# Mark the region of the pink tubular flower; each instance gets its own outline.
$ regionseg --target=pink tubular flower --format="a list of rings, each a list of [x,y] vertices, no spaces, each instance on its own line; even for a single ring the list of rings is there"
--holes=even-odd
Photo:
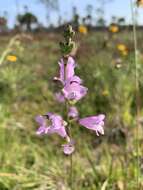
[[[68,60],[66,64],[65,64],[63,59],[61,59],[59,63],[60,71],[60,76],[58,77],[53,78],[58,81],[59,81],[64,85],[66,81],[67,80],[74,76],[74,72],[75,66],[76,65],[74,59],[72,57],[68,57]]]
[[[64,88],[62,90],[64,97],[69,100],[75,101],[75,102],[79,100],[87,94],[87,88],[81,85],[82,84],[82,80],[77,76],[74,75],[75,63],[74,59],[71,57],[69,57],[67,63],[68,64],[64,64],[64,60],[62,58],[60,62],[59,61],[60,71],[60,75],[58,79],[56,76],[55,80],[57,80],[61,82],[63,84]],[[62,97],[57,97],[60,98]]]
[[[72,142],[71,140],[69,143],[62,145],[63,150],[64,154],[69,155],[73,153],[75,149],[74,144],[73,140]]]
[[[103,135],[104,135],[104,128],[103,130],[104,123],[105,115],[101,114],[97,116],[95,116],[87,117],[79,120],[79,123],[85,127],[92,130],[96,131],[97,136],[99,136],[99,133]]]
[[[77,101],[84,97],[87,93],[87,90],[89,90],[85,87],[81,85],[82,81],[79,77],[75,76],[66,81],[66,83],[63,89],[62,90],[63,93],[66,99],[70,100]]]
[[[79,113],[78,112],[77,108],[74,106],[73,106],[69,108],[68,117],[72,118],[76,118],[74,119],[78,118]]]
[[[63,120],[61,116],[51,113],[47,113],[46,115],[42,116],[38,116],[37,115],[36,120],[40,126],[38,130],[37,129],[37,133],[38,135],[45,134],[53,134],[55,133],[59,135],[64,138],[68,137],[67,136],[67,133],[65,127],[67,125],[65,121]],[[47,118],[48,119],[50,123],[48,126],[46,123]]]

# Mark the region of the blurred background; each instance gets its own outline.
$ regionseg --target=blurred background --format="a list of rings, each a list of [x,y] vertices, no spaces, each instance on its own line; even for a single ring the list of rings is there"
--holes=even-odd
[[[61,152],[61,139],[57,136],[44,136],[40,137],[35,134],[38,127],[35,121],[35,116],[49,112],[55,112],[65,116],[65,110],[63,105],[56,101],[55,94],[57,88],[53,80],[54,76],[57,76],[58,70],[58,61],[61,57],[59,43],[63,38],[63,32],[66,25],[71,24],[76,33],[74,41],[78,45],[74,55],[77,63],[77,68],[76,72],[84,81],[84,85],[89,88],[88,95],[77,104],[78,109],[82,118],[89,115],[95,115],[103,112],[106,116],[105,129],[105,135],[98,137],[93,132],[89,131],[81,126],[76,125],[72,126],[72,131],[76,144],[76,150],[73,156],[73,190],[143,190],[143,103],[142,99],[143,95],[143,10],[143,1],[117,0],[43,0],[1,0],[0,3],[0,190],[70,190],[69,181],[70,159]],[[136,24],[137,42],[137,69],[135,63],[135,58],[133,24],[132,7],[134,15],[134,23]],[[136,84],[136,69],[138,73],[138,87]],[[136,101],[136,94],[138,94],[138,101]],[[137,118],[138,128],[136,125],[136,116]],[[135,110],[138,110],[138,118]]]

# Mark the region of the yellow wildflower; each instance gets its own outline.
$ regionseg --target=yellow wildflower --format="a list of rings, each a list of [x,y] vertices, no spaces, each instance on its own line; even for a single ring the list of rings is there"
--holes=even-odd
[[[123,44],[118,44],[117,47],[118,50],[121,51],[126,51],[127,49],[127,47]]]
[[[109,91],[108,90],[104,90],[102,93],[103,96],[108,96],[109,95]]]
[[[128,49],[126,45],[122,44],[118,44],[117,47],[118,51],[120,51],[121,55],[126,56],[128,55]]]
[[[79,32],[86,35],[88,31],[86,26],[82,25],[80,25],[78,29]]]
[[[116,25],[112,25],[109,27],[109,31],[113,33],[117,33],[119,31],[119,27]]]
[[[132,117],[129,111],[125,111],[123,114],[123,120],[126,122],[124,123],[130,124],[132,120]]]
[[[14,62],[18,61],[17,60],[17,57],[13,55],[9,55],[6,57],[7,61]]]

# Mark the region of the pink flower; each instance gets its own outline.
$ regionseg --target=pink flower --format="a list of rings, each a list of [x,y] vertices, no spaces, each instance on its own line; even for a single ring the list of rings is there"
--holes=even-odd
[[[74,144],[73,140],[72,142],[71,140],[69,143],[62,145],[63,150],[64,154],[69,155],[73,153],[75,149]]]
[[[73,58],[72,57],[68,57],[68,60],[66,64],[65,64],[63,59],[61,59],[59,63],[60,71],[60,75],[59,77],[55,77],[54,79],[59,81],[64,85],[67,80],[74,76],[74,71],[76,64],[75,66],[75,62]]]
[[[42,116],[38,116],[37,115],[36,120],[40,126],[38,130],[37,129],[37,134],[41,135],[42,134],[53,134],[55,133],[59,135],[64,138],[66,138],[68,136],[66,131],[65,126],[67,125],[65,121],[63,120],[61,116],[51,113],[47,113],[46,115]],[[50,124],[47,125],[46,122],[48,120]]]
[[[77,108],[74,106],[73,106],[69,108],[68,117],[75,118],[75,119],[78,118],[79,113],[78,112]]]
[[[68,59],[67,64],[64,64],[64,60],[62,58],[60,62],[59,61],[60,71],[60,76],[57,78],[56,76],[54,79],[61,82],[63,84],[64,88],[62,90],[63,94],[66,99],[74,101],[78,101],[79,100],[87,94],[87,88],[81,85],[82,84],[82,80],[77,76],[74,75],[75,63],[74,59],[72,57],[68,57]],[[60,99],[64,97],[59,96],[58,95],[58,99],[61,101]]]
[[[66,83],[63,89],[62,90],[63,93],[66,99],[71,100],[77,101],[84,97],[87,93],[87,90],[89,90],[85,87],[81,85],[82,81],[79,77],[75,76],[66,81]]]
[[[99,135],[99,133],[103,135],[104,135],[104,128],[103,130],[104,123],[105,115],[101,114],[97,116],[95,116],[87,117],[79,120],[79,123],[85,127],[89,129],[94,130],[96,133],[98,137]]]

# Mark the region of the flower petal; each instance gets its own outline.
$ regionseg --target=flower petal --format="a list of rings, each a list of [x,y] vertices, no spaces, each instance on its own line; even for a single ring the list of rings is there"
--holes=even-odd
[[[37,135],[40,135],[45,134],[46,128],[47,127],[41,126],[41,128],[40,126],[36,132]]]
[[[62,91],[66,99],[67,98],[69,100],[77,100],[77,101],[84,97],[87,93],[88,88],[87,90],[87,88],[83,86],[78,84],[79,83],[71,83],[73,84],[68,84],[64,87]]]
[[[65,74],[65,79],[67,80],[72,77],[74,76],[75,62],[73,58],[71,57],[69,57],[66,65]]]
[[[62,93],[60,92],[56,93],[55,94],[55,99],[60,103],[64,103],[65,101],[65,99]]]
[[[35,119],[36,121],[39,125],[44,125],[45,123],[44,117],[40,115],[38,115],[38,117],[37,115]]]

